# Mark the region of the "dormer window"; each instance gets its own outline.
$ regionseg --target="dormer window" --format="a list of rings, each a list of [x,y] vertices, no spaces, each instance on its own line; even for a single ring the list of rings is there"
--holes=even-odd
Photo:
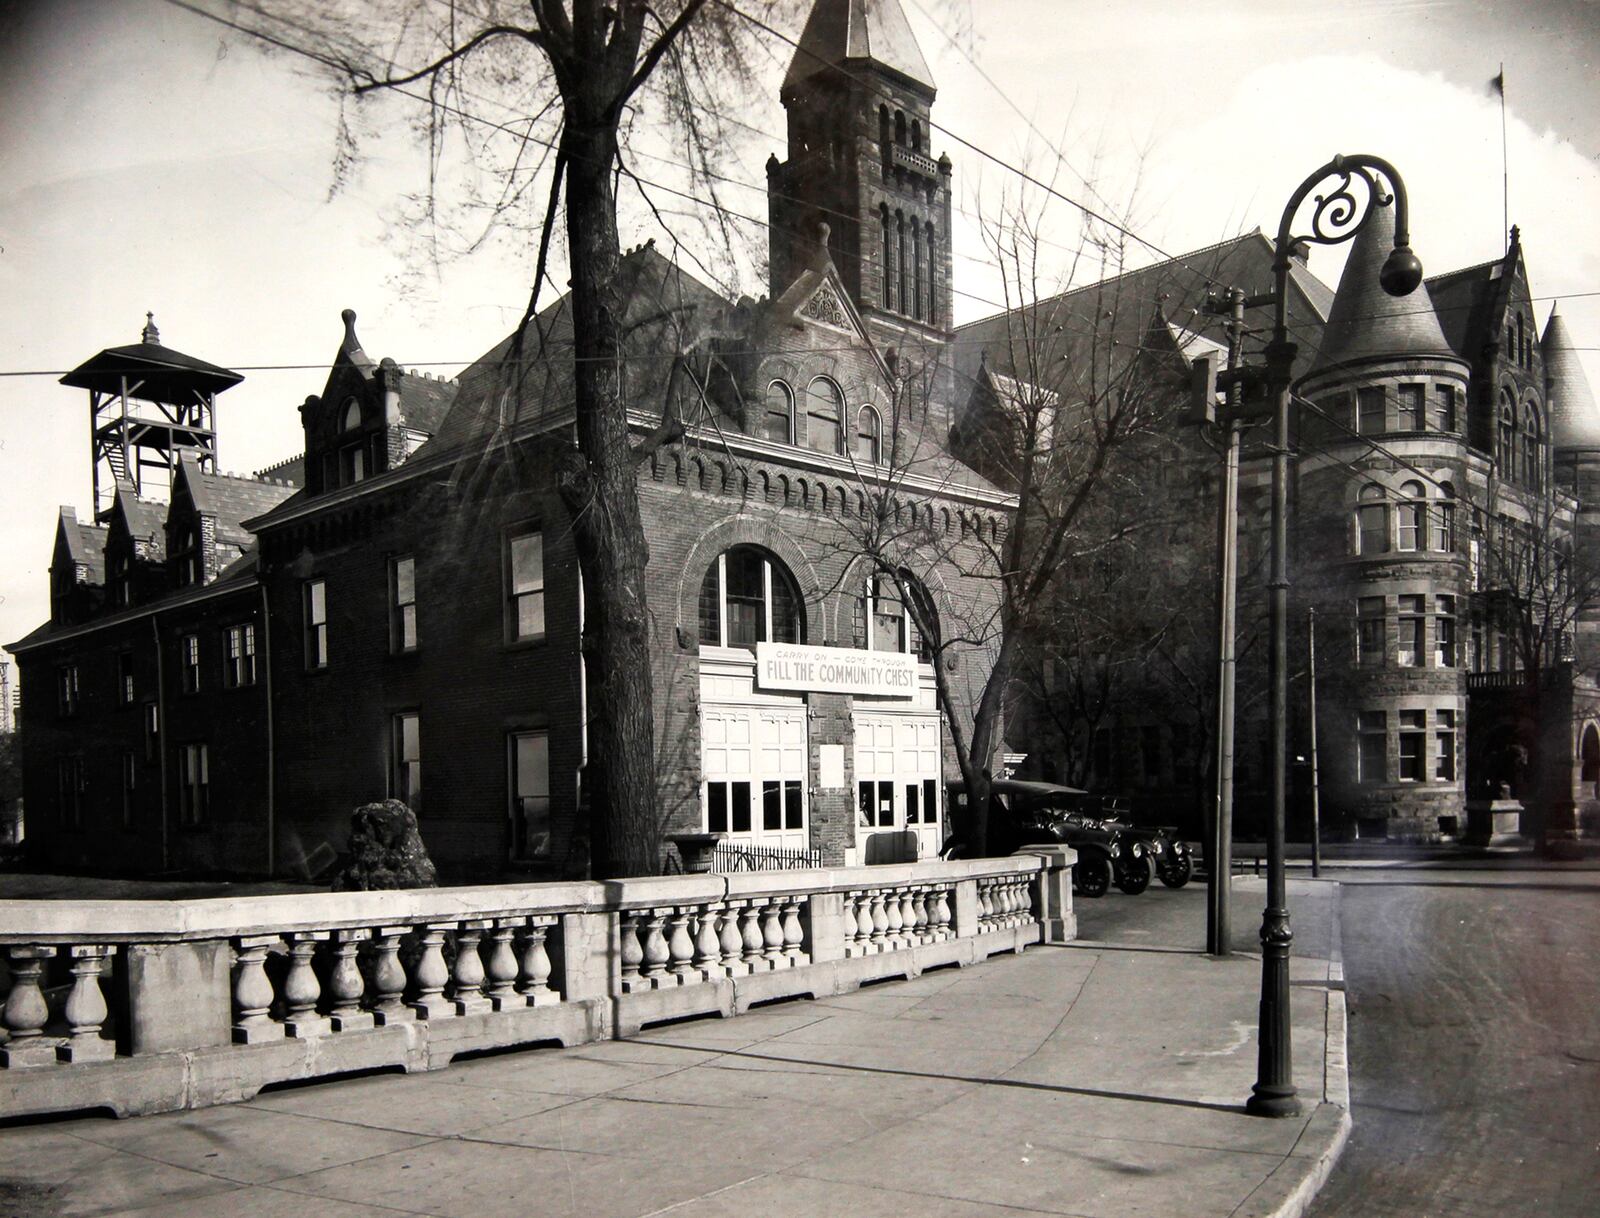
[[[342,485],[351,485],[364,480],[368,475],[366,444],[359,434],[362,424],[362,412],[358,400],[352,397],[346,401],[341,417],[341,432],[344,440],[340,450],[340,480]]]
[[[176,538],[174,558],[178,584],[182,587],[197,585],[201,582],[200,550],[197,530],[191,525],[185,525],[180,528]]]
[[[110,559],[110,575],[113,603],[116,608],[127,608],[132,602],[130,563],[126,553],[118,553]]]

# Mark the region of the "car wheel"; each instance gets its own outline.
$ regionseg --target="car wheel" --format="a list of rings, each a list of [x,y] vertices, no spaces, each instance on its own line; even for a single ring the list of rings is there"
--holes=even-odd
[[[1151,877],[1148,859],[1140,858],[1130,862],[1116,877],[1116,884],[1121,891],[1128,895],[1139,895],[1149,887]]]
[[[1099,858],[1081,858],[1072,868],[1074,894],[1087,898],[1098,898],[1104,896],[1108,890],[1111,878],[1109,861]]]
[[[1182,888],[1188,883],[1193,873],[1193,862],[1191,856],[1186,853],[1174,856],[1174,861],[1161,871],[1159,878],[1164,885],[1173,889]]]

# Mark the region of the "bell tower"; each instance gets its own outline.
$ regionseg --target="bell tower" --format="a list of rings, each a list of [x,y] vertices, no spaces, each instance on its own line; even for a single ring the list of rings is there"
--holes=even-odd
[[[876,344],[907,352],[947,342],[953,324],[951,281],[951,162],[947,156],[933,156],[930,114],[937,89],[899,0],[816,0],[779,94],[787,113],[788,160],[768,159],[772,295],[780,295],[807,264],[820,222],[829,225],[829,253]]]

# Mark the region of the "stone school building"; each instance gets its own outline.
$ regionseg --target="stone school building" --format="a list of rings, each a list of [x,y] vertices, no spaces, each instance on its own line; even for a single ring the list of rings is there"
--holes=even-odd
[[[335,862],[354,806],[388,796],[408,802],[446,879],[583,872],[587,864],[588,705],[581,580],[556,482],[573,430],[570,317],[564,299],[449,382],[367,355],[348,310],[324,385],[300,406],[303,453],[252,477],[216,469],[217,398],[242,378],[162,344],[152,320],[139,344],[102,351],[62,381],[91,395],[96,495],[92,513],[61,509],[51,567],[52,619],[17,644],[29,848],[48,866],[142,873],[181,870],[316,876]],[[636,443],[676,411],[687,431],[639,462],[638,486],[647,537],[659,794],[664,833],[713,832],[754,850],[812,851],[822,863],[891,861],[935,854],[946,831],[945,783],[958,775],[935,675],[950,689],[947,712],[966,719],[990,671],[982,645],[938,648],[915,628],[906,604],[915,597],[954,635],[989,612],[991,549],[1003,535],[1010,497],[950,455],[950,161],[928,151],[933,82],[898,5],[819,0],[782,87],[789,120],[788,160],[771,162],[773,273],[766,298],[728,300],[645,246],[623,260],[632,295],[627,386]]]

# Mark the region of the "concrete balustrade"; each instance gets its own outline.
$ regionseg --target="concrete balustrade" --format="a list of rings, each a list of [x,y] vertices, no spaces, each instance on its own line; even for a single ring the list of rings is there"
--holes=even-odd
[[[1069,849],[1040,848],[1008,858],[821,870],[658,877],[614,881],[154,902],[114,901],[0,901],[0,938],[12,983],[0,1013],[0,1117],[103,1107],[125,1116],[246,1099],[267,1084],[373,1068],[437,1069],[462,1053],[533,1043],[573,1044],[629,1035],[647,1024],[698,1014],[735,1015],[758,1003],[794,996],[825,997],[886,977],[914,977],[930,967],[973,964],[992,954],[1072,937]]]

